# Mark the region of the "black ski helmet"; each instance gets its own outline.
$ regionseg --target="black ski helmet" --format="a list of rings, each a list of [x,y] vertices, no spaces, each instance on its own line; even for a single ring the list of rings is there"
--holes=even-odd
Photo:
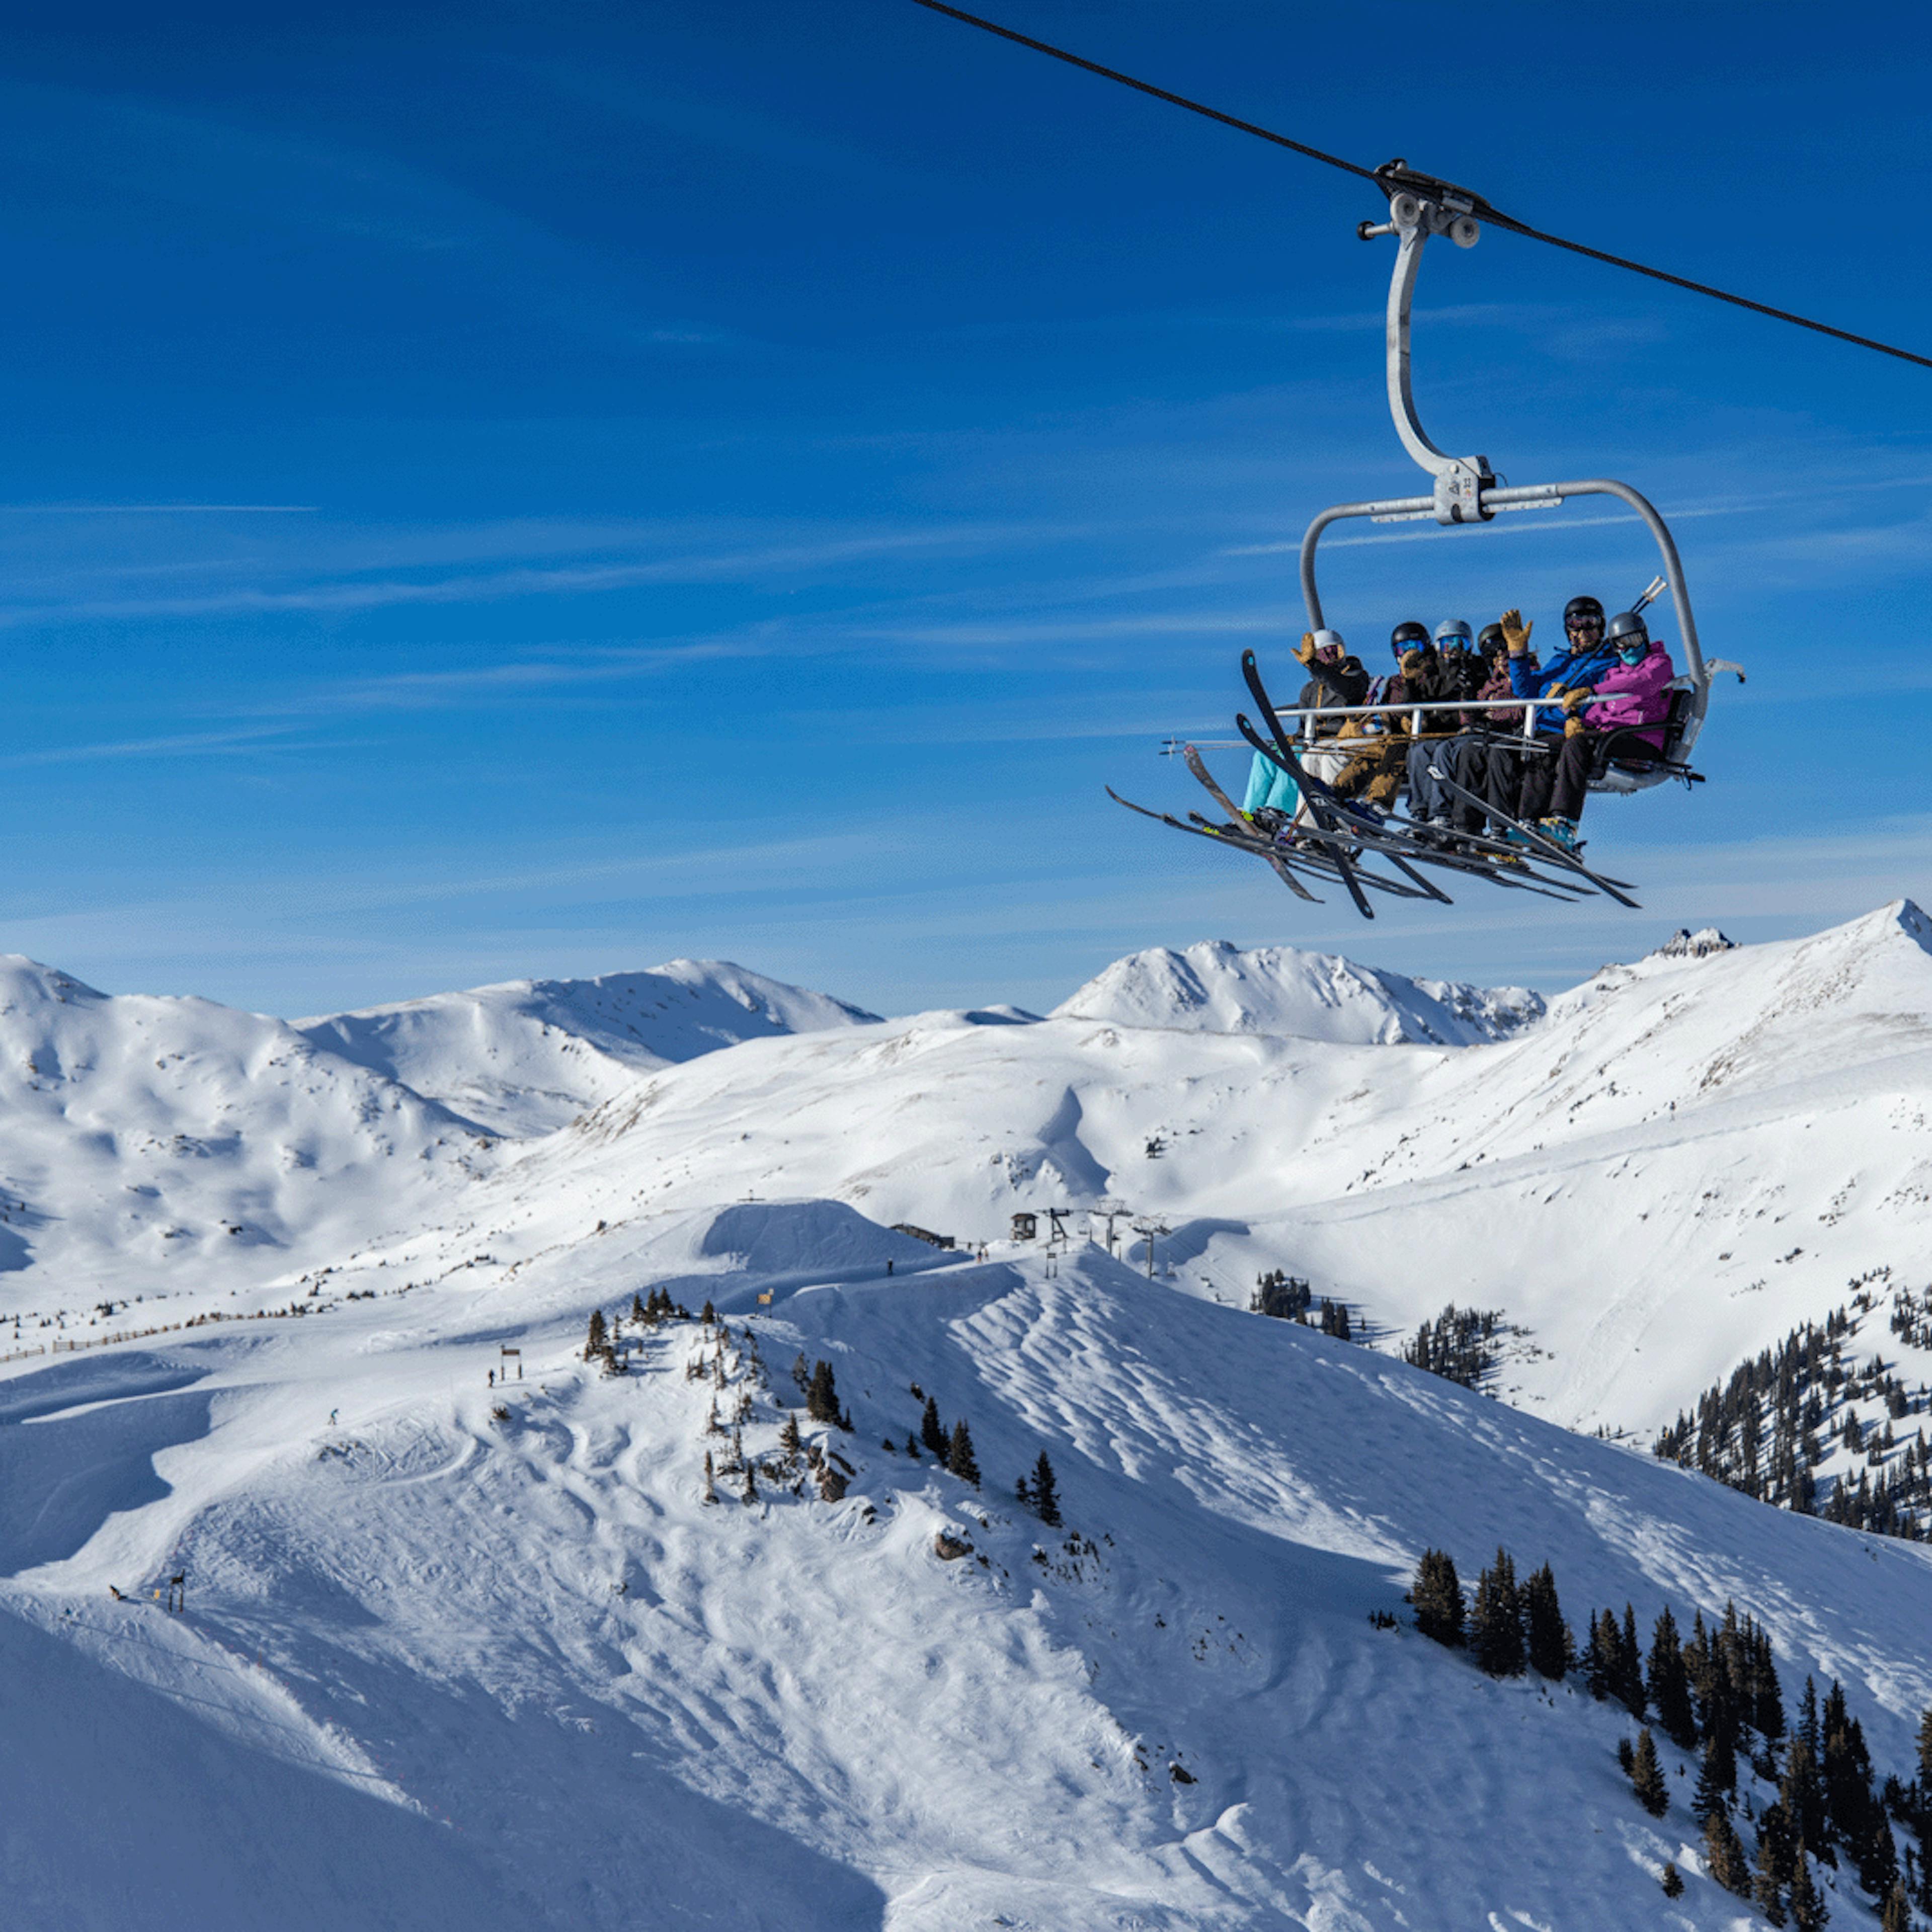
[[[1500,623],[1492,622],[1483,628],[1478,638],[1478,648],[1481,655],[1486,657],[1507,648],[1507,641]]]
[[[1604,624],[1605,614],[1603,605],[1595,597],[1586,594],[1573,597],[1565,607],[1563,621],[1565,632],[1582,622],[1593,620],[1600,628]]]
[[[1628,640],[1648,643],[1648,632],[1644,619],[1638,612],[1625,611],[1610,620],[1605,642],[1614,647]]]
[[[1390,633],[1390,646],[1398,657],[1409,648],[1426,649],[1430,644],[1430,635],[1426,626],[1419,622],[1411,620],[1397,623]]]

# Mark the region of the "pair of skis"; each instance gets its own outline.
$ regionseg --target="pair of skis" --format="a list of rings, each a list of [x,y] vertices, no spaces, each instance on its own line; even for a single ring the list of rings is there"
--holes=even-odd
[[[1266,740],[1245,715],[1237,715],[1237,727],[1256,751],[1295,782],[1307,821],[1286,838],[1273,839],[1253,825],[1219,785],[1193,746],[1183,748],[1188,769],[1227,815],[1228,824],[1218,827],[1192,812],[1188,823],[1137,805],[1107,788],[1117,802],[1178,829],[1260,856],[1297,896],[1317,902],[1303,878],[1341,883],[1364,917],[1373,918],[1368,888],[1394,896],[1451,903],[1449,896],[1415,868],[1419,866],[1480,878],[1508,889],[1525,890],[1570,903],[1597,891],[1633,908],[1628,883],[1597,872],[1539,828],[1499,812],[1433,766],[1430,775],[1463,805],[1502,822],[1511,838],[1496,840],[1479,834],[1436,835],[1395,813],[1380,816],[1347,802],[1303,766],[1262,680],[1254,652],[1243,652],[1243,675],[1270,734]],[[1397,879],[1364,867],[1365,856],[1383,862],[1402,876]]]

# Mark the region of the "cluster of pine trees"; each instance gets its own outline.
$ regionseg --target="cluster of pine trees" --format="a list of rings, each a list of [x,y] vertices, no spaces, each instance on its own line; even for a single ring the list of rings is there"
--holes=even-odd
[[[1493,1564],[1480,1573],[1473,1600],[1466,1605],[1463,1589],[1452,1558],[1445,1552],[1431,1550],[1423,1553],[1410,1594],[1420,1631],[1450,1648],[1468,1647],[1479,1667],[1496,1678],[1520,1676],[1528,1669],[1549,1679],[1561,1679],[1574,1661],[1574,1638],[1562,1614],[1553,1574],[1547,1563],[1520,1585],[1513,1558],[1499,1546]]]
[[[1932,1352],[1932,1287],[1916,1292],[1906,1288],[1896,1290],[1888,1324],[1892,1331],[1909,1346]]]
[[[602,1360],[607,1373],[623,1373],[626,1364],[621,1344],[625,1312],[621,1310],[608,1321],[602,1310],[593,1310],[589,1318],[583,1359],[587,1362]],[[674,1302],[667,1289],[655,1288],[647,1301],[634,1293],[628,1318],[640,1335],[670,1322],[692,1320],[689,1310]],[[701,1316],[705,1327],[711,1327],[717,1318],[712,1305],[707,1300]]]
[[[1502,1311],[1458,1308],[1452,1302],[1433,1322],[1425,1320],[1402,1350],[1402,1358],[1410,1364],[1473,1389],[1480,1387],[1501,1361],[1496,1337],[1507,1331]]]
[[[806,1412],[811,1420],[850,1432],[853,1426],[849,1413],[841,1408],[832,1365],[821,1358],[815,1362],[807,1376],[800,1374],[804,1358],[801,1355],[794,1370],[794,1379],[800,1381],[805,1393]]]
[[[948,1472],[977,1489],[982,1480],[968,1422],[963,1416],[958,1419],[949,1432],[942,1422],[935,1399],[927,1395],[917,1437],[908,1433],[904,1442],[905,1453],[917,1460],[923,1450],[935,1457]],[[914,1384],[912,1390],[916,1398],[923,1393]]]
[[[1322,1334],[1345,1340],[1367,1340],[1359,1314],[1343,1301],[1323,1296],[1317,1308],[1309,1282],[1276,1270],[1259,1275],[1250,1304],[1250,1311],[1318,1328]]]
[[[1307,1280],[1288,1276],[1282,1270],[1277,1269],[1260,1274],[1250,1304],[1251,1311],[1278,1318],[1300,1321],[1312,1303],[1312,1289]]]
[[[1847,1345],[1874,1304],[1869,1292],[1860,1291],[1852,1312],[1840,1306],[1820,1324],[1807,1324],[1704,1393],[1695,1408],[1659,1433],[1654,1453],[1776,1505],[1875,1533],[1924,1541],[1932,1534],[1932,1450],[1922,1425],[1902,1441],[1897,1424],[1932,1410],[1932,1390],[1911,1390],[1880,1356],[1861,1364],[1847,1356]],[[1815,1473],[1836,1444],[1865,1458],[1855,1482],[1848,1474],[1832,1479]],[[1858,1402],[1870,1404],[1870,1418],[1860,1416]]]
[[[1420,1559],[1410,1594],[1420,1632],[1450,1647],[1467,1647],[1481,1669],[1501,1678],[1528,1670],[1554,1680],[1576,1666],[1593,1698],[1618,1702],[1643,1728],[1618,1755],[1645,1808],[1661,1818],[1671,1804],[1655,1734],[1701,1761],[1692,1808],[1703,1829],[1706,1868],[1714,1880],[1754,1904],[1772,1924],[1813,1932],[1826,1922],[1827,1909],[1810,1861],[1848,1870],[1883,1909],[1886,1932],[1910,1932],[1911,1904],[1932,1913],[1932,1708],[1920,1724],[1916,1778],[1906,1784],[1888,1776],[1879,1787],[1861,1726],[1835,1680],[1822,1703],[1808,1678],[1797,1724],[1788,1726],[1774,1649],[1764,1629],[1729,1605],[1721,1622],[1708,1627],[1699,1611],[1687,1640],[1668,1606],[1657,1617],[1646,1655],[1632,1606],[1593,1612],[1580,1654],[1561,1615],[1554,1578],[1547,1564],[1519,1587],[1513,1558],[1501,1548],[1468,1599],[1449,1554],[1431,1549]],[[1740,1764],[1777,1796],[1754,1808],[1749,1786],[1741,1791]],[[1894,1819],[1918,1840],[1900,1858],[1892,1826]],[[1747,1852],[1733,1812],[1754,1830],[1754,1851]]]

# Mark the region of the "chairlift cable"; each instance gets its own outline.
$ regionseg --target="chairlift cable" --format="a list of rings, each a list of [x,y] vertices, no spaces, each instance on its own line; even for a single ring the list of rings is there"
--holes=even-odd
[[[1381,169],[1367,168],[1280,133],[1020,32],[940,0],[916,0],[914,4],[1361,178],[1393,193],[1408,172],[1402,164],[1392,163]],[[1517,235],[1920,367],[1932,369],[1932,358],[1548,232],[1502,212],[1473,194],[1468,196],[1477,217]]]

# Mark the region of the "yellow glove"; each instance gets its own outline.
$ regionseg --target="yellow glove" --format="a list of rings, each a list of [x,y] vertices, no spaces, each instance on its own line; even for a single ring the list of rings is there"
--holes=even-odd
[[[1582,719],[1573,715],[1567,718],[1564,726],[1564,735],[1567,739],[1582,734],[1588,728]]]
[[[1304,633],[1299,645],[1292,654],[1306,666],[1312,664],[1316,649],[1313,632]]]
[[[1590,687],[1583,686],[1566,689],[1562,694],[1562,704],[1565,712],[1573,716],[1580,706],[1589,699],[1592,694]]]
[[[1521,656],[1526,652],[1534,623],[1523,621],[1519,609],[1512,608],[1502,614],[1499,622],[1509,653],[1513,656]]]

